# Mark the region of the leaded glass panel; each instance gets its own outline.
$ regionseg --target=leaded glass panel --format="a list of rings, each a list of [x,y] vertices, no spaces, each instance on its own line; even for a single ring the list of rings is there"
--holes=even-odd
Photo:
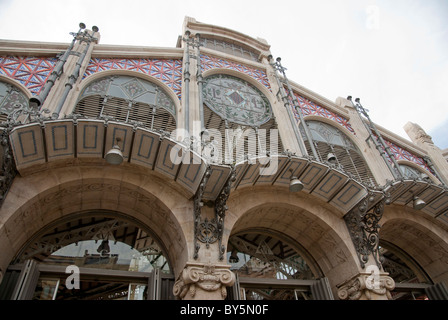
[[[224,119],[231,122],[247,126],[257,127],[269,121],[272,116],[272,110],[269,102],[265,96],[258,89],[241,79],[226,75],[215,75],[206,78],[203,89],[203,93],[204,103],[214,112]]]
[[[0,81],[0,114],[4,114],[8,115],[17,110],[22,109],[28,106],[28,100],[26,96],[16,88],[9,84]]]

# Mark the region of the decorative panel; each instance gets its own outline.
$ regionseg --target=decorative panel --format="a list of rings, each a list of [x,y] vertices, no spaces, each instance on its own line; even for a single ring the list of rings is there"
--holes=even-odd
[[[301,96],[296,93],[294,94],[298,100],[301,110],[304,116],[310,115],[314,115],[323,117],[332,120],[336,122],[351,132],[355,133],[352,127],[349,122],[349,120],[321,106],[320,106],[313,102]],[[294,114],[296,119],[299,120],[299,117],[295,110],[293,109]]]
[[[286,164],[279,176],[278,177],[275,182],[275,185],[289,186],[291,178],[292,177],[294,176],[298,178],[308,165],[309,161],[303,159],[293,158]]]
[[[160,172],[170,178],[175,179],[178,171],[179,166],[182,161],[181,157],[184,157],[181,151],[177,149],[177,146],[175,142],[168,139],[163,139],[160,146],[156,163],[154,170]],[[176,149],[172,149],[176,146]]]
[[[195,193],[198,187],[200,182],[201,182],[206,170],[206,165],[199,156],[194,153],[189,152],[189,154],[185,154],[184,159],[179,170],[176,181],[183,186],[193,194]]]
[[[298,177],[304,185],[304,189],[303,190],[310,193],[320,180],[322,178],[326,175],[329,169],[326,165],[321,164],[317,162],[312,161],[301,175]]]
[[[107,58],[92,58],[89,63],[84,74],[84,78],[98,72],[108,70],[128,70],[142,73],[153,76],[164,83],[173,90],[180,100],[181,99],[182,81],[182,60],[178,59],[129,59],[125,58],[121,59]]]
[[[433,200],[428,203],[427,204],[423,209],[423,211],[435,216],[447,210],[448,210],[448,192],[443,192],[443,193]]]
[[[154,166],[158,148],[160,143],[160,135],[150,131],[142,129],[138,129],[135,134],[134,142],[131,159],[131,163],[142,165],[148,167],[152,169]]]
[[[37,95],[44,85],[51,73],[57,61],[57,58],[47,57],[35,57],[13,56],[2,56],[0,59],[0,74],[16,80],[29,89],[33,95]]]
[[[256,182],[257,185],[269,185],[274,183],[279,173],[283,172],[283,168],[288,164],[288,167],[292,165],[289,163],[289,158],[285,157],[279,157],[271,156],[270,158],[266,157],[258,160],[261,164],[258,168],[260,172],[260,176]]]
[[[360,201],[368,194],[366,189],[360,184],[353,180],[349,180],[349,182],[344,186],[342,190],[337,193],[329,203],[345,213],[349,211]]]
[[[46,124],[45,133],[48,160],[51,161],[54,157],[55,159],[74,158],[74,145],[73,124],[73,120],[68,120],[64,121],[60,121],[48,123]]]
[[[394,203],[404,205],[408,203],[412,203],[413,197],[413,195],[417,195],[428,186],[428,184],[424,182],[417,182],[411,181],[406,184],[409,185],[409,189],[408,189],[394,200]]]
[[[443,192],[443,190],[441,187],[434,185],[427,185],[429,186],[418,194],[417,195],[420,199],[427,203],[431,202],[433,200]]]
[[[210,165],[211,172],[204,190],[203,197],[206,200],[214,200],[218,196],[224,185],[229,177],[231,169],[227,166],[217,165]]]
[[[103,153],[104,133],[105,129],[104,125],[104,121],[88,120],[78,120],[77,129],[77,156],[81,158],[86,157],[102,157]]]
[[[133,138],[133,127],[129,125],[125,125],[120,123],[109,122],[107,126],[107,135],[105,145],[105,152],[108,152],[108,150],[112,149],[114,145],[118,144],[123,155],[124,160],[128,160]],[[119,140],[117,144],[117,139]]]
[[[24,109],[29,103],[27,97],[18,89],[14,86],[4,82],[0,82],[0,113],[3,114],[9,115],[14,112],[18,110]]]
[[[265,71],[235,62],[228,60],[211,56],[205,55],[201,55],[201,63],[202,71],[206,71],[212,69],[220,68],[224,69],[228,69],[240,72],[245,74],[251,77],[257,81],[270,90],[271,88]]]
[[[257,89],[244,80],[231,76],[218,74],[210,76],[205,79],[203,90],[203,98],[206,105],[223,119],[236,123],[244,125],[259,126],[270,120],[272,116],[272,112],[270,104],[266,97]]]
[[[250,186],[253,185],[259,176],[260,171],[259,170],[259,166],[260,166],[259,162],[254,162],[256,163],[250,164],[248,165],[247,169],[239,182],[238,187]]]
[[[388,145],[390,149],[396,160],[406,160],[412,162],[416,164],[422,168],[434,174],[434,173],[428,166],[424,160],[424,159],[397,145],[385,139],[384,139],[386,144]]]
[[[326,175],[313,190],[312,194],[317,196],[321,198],[326,201],[329,201],[345,184],[349,179],[347,176],[337,171],[333,170]]]
[[[17,169],[20,170],[23,168],[34,165],[45,163],[45,152],[42,129],[40,124],[34,124],[30,125],[24,125],[13,130],[10,135],[10,139],[13,151]]]

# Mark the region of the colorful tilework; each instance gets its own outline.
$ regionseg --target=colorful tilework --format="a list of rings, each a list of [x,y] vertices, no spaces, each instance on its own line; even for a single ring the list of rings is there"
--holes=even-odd
[[[180,100],[181,99],[182,83],[182,60],[178,59],[146,59],[142,58],[138,59],[102,58],[92,58],[87,66],[84,78],[97,72],[108,70],[127,70],[139,72],[152,76],[162,81],[173,90]]]
[[[201,65],[202,71],[205,71],[216,68],[231,69],[248,75],[257,81],[270,90],[271,88],[265,71],[250,67],[236,62],[215,57],[206,55],[201,55]]]
[[[44,85],[51,73],[57,61],[57,58],[47,57],[35,57],[13,56],[0,56],[0,74],[16,80],[29,89],[33,95],[37,95]]]
[[[303,115],[315,115],[330,119],[336,122],[354,134],[355,134],[354,129],[350,126],[349,120],[335,113],[328,110],[301,96],[296,93],[294,94],[298,100]],[[295,116],[298,121],[299,117],[295,110],[293,110]]]
[[[418,165],[424,169],[434,174],[434,173],[428,166],[424,160],[424,159],[416,155],[389,141],[384,139],[386,144],[388,145],[390,149],[396,160],[406,160],[414,163]]]

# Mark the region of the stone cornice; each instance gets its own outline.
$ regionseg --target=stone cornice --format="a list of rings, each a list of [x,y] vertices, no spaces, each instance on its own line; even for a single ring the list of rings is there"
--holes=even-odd
[[[0,55],[14,55],[37,56],[54,56],[67,49],[70,43],[54,43],[46,42],[30,41],[26,41],[8,40],[0,39]]]

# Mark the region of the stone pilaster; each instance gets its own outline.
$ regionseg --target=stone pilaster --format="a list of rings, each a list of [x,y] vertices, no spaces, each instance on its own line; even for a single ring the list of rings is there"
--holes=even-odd
[[[226,298],[227,294],[226,287],[234,285],[235,279],[235,275],[230,270],[230,265],[217,264],[187,263],[174,285],[173,292],[176,297],[183,300],[222,300]]]
[[[391,300],[392,298],[390,293],[395,287],[395,283],[393,279],[387,275],[388,273],[381,272],[376,268],[372,268],[372,272],[362,272],[338,286],[338,297],[342,300]]]

